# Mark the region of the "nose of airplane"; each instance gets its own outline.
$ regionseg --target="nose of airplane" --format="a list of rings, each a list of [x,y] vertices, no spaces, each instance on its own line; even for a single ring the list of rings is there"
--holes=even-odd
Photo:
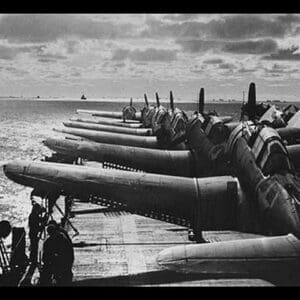
[[[12,173],[13,172],[17,169],[19,168],[19,164],[18,164],[14,161],[7,161],[2,164],[4,173],[7,175],[8,173]]]
[[[42,141],[42,142],[45,146],[50,147],[48,146],[52,146],[56,144],[56,140],[52,138],[48,138]]]
[[[0,161],[0,167],[3,167],[9,163],[11,161],[5,160],[4,161]]]
[[[20,161],[8,161],[2,165],[3,167],[4,174],[9,178],[13,180],[15,180],[17,176],[23,173],[24,173],[25,168],[27,167],[29,163],[28,162]]]
[[[48,138],[41,143],[45,144],[43,145],[54,151],[58,151],[62,152],[63,151],[72,150],[72,148],[70,145],[70,141],[61,139]]]

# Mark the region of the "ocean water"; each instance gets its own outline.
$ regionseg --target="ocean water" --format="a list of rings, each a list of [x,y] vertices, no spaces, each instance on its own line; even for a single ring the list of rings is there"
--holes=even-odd
[[[96,101],[67,101],[49,100],[45,101],[35,100],[5,99],[0,99],[0,161],[19,159],[24,160],[39,160],[45,155],[50,155],[51,151],[41,143],[46,137],[62,137],[65,135],[53,131],[53,127],[60,128],[64,127],[62,122],[74,117],[76,109],[104,110],[111,111],[120,111],[127,104],[123,102],[109,101],[102,102]],[[27,222],[27,218],[31,208],[29,196],[32,189],[16,184],[5,177],[1,166],[0,171],[0,220],[9,220],[13,226],[24,226]],[[206,103],[206,110],[215,110],[222,115],[229,115],[233,116],[234,120],[238,120],[240,115],[240,103]],[[176,106],[187,111],[195,111],[198,103],[194,103],[176,103]],[[142,102],[133,104],[138,110],[142,108],[144,104]],[[168,103],[161,103],[165,106],[168,107]]]

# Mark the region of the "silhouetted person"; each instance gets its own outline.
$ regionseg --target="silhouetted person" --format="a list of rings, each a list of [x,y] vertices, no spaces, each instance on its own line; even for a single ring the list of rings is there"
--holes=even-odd
[[[42,269],[40,284],[43,285],[52,285],[53,279],[55,280],[56,284],[62,286],[66,286],[71,284],[73,275],[72,271],[72,267],[74,260],[74,254],[72,242],[68,239],[64,233],[59,229],[57,225],[51,224],[47,227],[47,230],[49,237],[45,240],[43,250],[43,271]]]
[[[72,268],[74,261],[74,251],[72,241],[68,235],[64,230],[63,232],[61,227],[59,230],[58,228],[60,239],[59,247],[60,249],[60,254],[58,257],[57,263],[57,267],[55,267],[54,277],[58,285],[65,286],[70,285],[72,282],[73,277]]]
[[[30,261],[32,265],[35,265],[37,262],[38,249],[39,235],[43,228],[42,225],[43,219],[41,214],[43,210],[42,211],[42,207],[37,203],[33,203],[32,210],[29,216],[28,223],[29,228],[30,248]]]
[[[45,286],[47,286],[52,285],[53,279],[53,265],[55,254],[55,226],[50,224],[47,228],[48,238],[44,241],[43,248],[43,254],[42,259],[43,265],[40,278],[40,285]]]
[[[67,231],[59,224],[54,220],[50,220],[52,221],[49,221],[48,226],[50,225],[54,225],[63,235],[64,233],[64,236],[68,239],[71,244],[72,242],[72,240],[69,235]]]

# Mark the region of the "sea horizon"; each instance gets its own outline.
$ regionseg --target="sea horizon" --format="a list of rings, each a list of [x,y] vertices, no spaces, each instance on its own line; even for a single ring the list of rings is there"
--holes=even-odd
[[[63,96],[59,97],[55,97],[49,96],[36,98],[38,97],[4,96],[0,96],[0,101],[16,100],[25,101],[58,101],[65,102],[63,101],[80,102],[112,102],[129,103],[130,98],[132,98],[133,102],[144,103],[145,101],[143,97],[140,98],[128,97],[102,97],[82,99],[79,98]],[[212,103],[216,104],[221,103],[221,104],[228,103],[240,103],[247,102],[240,99],[236,99],[230,98],[226,99],[221,98],[217,99],[205,99],[205,103]],[[299,101],[278,100],[276,99],[273,100],[269,99],[262,99],[256,101],[259,103],[263,102],[274,103],[298,103]],[[175,98],[175,103],[197,103],[198,99],[187,100],[179,98]],[[160,103],[168,103],[170,102],[169,98],[165,97],[160,97]],[[156,98],[148,98],[149,103],[156,103]]]

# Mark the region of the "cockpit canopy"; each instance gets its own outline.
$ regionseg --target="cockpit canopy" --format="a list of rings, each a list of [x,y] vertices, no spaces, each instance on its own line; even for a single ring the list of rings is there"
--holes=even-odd
[[[207,136],[214,144],[218,144],[222,143],[226,141],[230,133],[230,131],[227,126],[224,126],[224,124],[221,119],[217,116],[212,115],[206,118],[207,122],[203,124],[202,128]]]
[[[292,167],[286,148],[281,139],[279,135],[275,129],[268,127],[257,127],[256,131],[248,142],[249,145],[252,149],[253,154],[255,158],[256,163],[262,171],[264,175],[272,175],[276,173],[280,173],[290,171]]]
[[[153,106],[146,106],[148,107],[144,107],[141,112],[142,118],[142,122],[144,127],[149,128],[147,127],[151,127],[152,123],[152,120],[157,108]]]
[[[233,150],[235,145],[238,138],[243,137],[244,137],[246,141],[248,141],[252,135],[255,129],[255,124],[251,121],[246,121],[238,124],[232,131],[228,139],[227,144],[226,151],[228,154],[232,153]]]
[[[132,106],[127,106],[125,107],[124,107],[122,111],[123,117],[124,120],[128,120],[135,119],[136,109]]]
[[[185,131],[186,129],[186,125],[188,121],[188,118],[185,112],[176,108],[174,111],[171,121],[172,127],[175,131],[176,133],[180,131]]]

